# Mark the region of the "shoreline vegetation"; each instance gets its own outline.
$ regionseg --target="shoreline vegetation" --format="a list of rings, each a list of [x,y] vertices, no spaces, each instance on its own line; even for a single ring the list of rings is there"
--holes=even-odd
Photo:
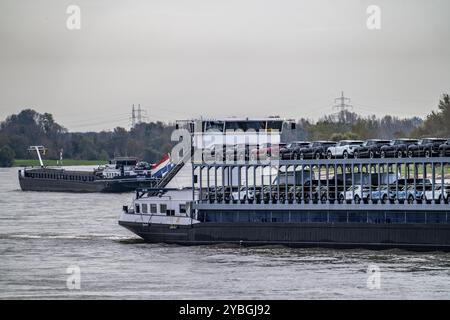
[[[62,166],[87,166],[104,165],[108,163],[108,161],[102,160],[82,160],[66,159],[62,161]],[[40,160],[30,159],[16,159],[13,163],[12,167],[29,167],[33,166],[35,167],[40,166],[39,161]],[[58,166],[58,160],[43,160],[45,166]]]

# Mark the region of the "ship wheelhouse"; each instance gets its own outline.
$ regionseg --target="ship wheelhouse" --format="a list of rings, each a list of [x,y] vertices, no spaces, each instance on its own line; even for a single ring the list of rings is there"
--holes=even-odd
[[[187,217],[191,215],[192,199],[192,190],[188,189],[175,190],[167,189],[138,189],[136,192],[136,197],[133,203],[133,208],[126,208],[127,213],[132,213],[142,215],[177,217]]]

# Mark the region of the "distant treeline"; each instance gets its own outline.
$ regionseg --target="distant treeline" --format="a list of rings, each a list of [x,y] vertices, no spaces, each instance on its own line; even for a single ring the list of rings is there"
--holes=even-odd
[[[116,156],[134,156],[152,162],[159,160],[163,154],[171,150],[172,146],[170,136],[175,127],[174,125],[157,122],[139,124],[129,131],[119,126],[112,131],[72,133],[54,121],[53,116],[47,113],[40,114],[33,110],[27,108],[16,115],[9,116],[0,126],[0,166],[11,166],[14,159],[25,159],[36,158],[36,154],[27,152],[28,147],[32,145],[44,145],[48,150],[45,159],[59,159],[59,153],[62,148],[64,158],[78,160],[108,160]]]
[[[43,145],[48,148],[47,159],[58,159],[60,150],[63,149],[64,158],[78,160],[107,160],[116,156],[136,156],[144,161],[155,162],[160,159],[162,155],[170,151],[174,143],[170,141],[171,132],[175,129],[174,124],[159,122],[145,123],[139,124],[130,130],[118,127],[111,131],[75,133],[70,132],[62,126],[55,122],[52,115],[47,113],[42,114],[30,109],[26,109],[15,115],[10,116],[0,124],[0,166],[12,166],[14,159],[25,159],[34,158],[35,154],[29,154],[26,149],[31,145]],[[330,140],[378,138],[389,139],[403,137],[422,137],[426,136],[441,137],[450,137],[450,99],[448,94],[444,94],[439,102],[438,110],[434,111],[423,120],[417,117],[401,119],[390,116],[379,118],[374,116],[364,117],[345,110],[333,115],[327,115],[315,122],[304,119],[299,120],[294,130],[286,130],[282,138],[285,142],[293,140]]]
[[[401,119],[390,116],[386,116],[378,118],[374,116],[362,117],[355,113],[344,110],[336,114],[324,116],[318,121],[314,123],[304,119],[297,122],[296,129],[291,133],[288,129],[283,139],[284,141],[301,140],[329,140],[336,141],[346,139],[360,139],[362,140],[372,138],[390,139],[411,136],[419,128],[423,121],[417,117]]]
[[[301,118],[297,123],[296,130],[291,131],[287,130],[283,139],[284,141],[299,140],[331,140],[335,141],[345,139],[367,139],[372,138],[389,139],[405,137],[415,138],[426,137],[441,137],[446,138],[450,137],[450,98],[448,94],[443,94],[439,102],[437,111],[433,111],[424,120],[418,117],[406,118],[401,119],[397,117],[393,117],[388,115],[381,118],[374,116],[363,117],[355,113],[344,110],[336,114],[324,116],[315,123]]]

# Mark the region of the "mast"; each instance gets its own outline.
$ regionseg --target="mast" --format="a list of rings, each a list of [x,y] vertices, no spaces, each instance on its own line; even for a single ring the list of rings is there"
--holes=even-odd
[[[41,168],[45,167],[41,156],[41,151],[43,155],[44,154],[46,153],[46,148],[43,146],[30,146],[28,149],[29,153],[31,151],[36,151],[39,161]]]

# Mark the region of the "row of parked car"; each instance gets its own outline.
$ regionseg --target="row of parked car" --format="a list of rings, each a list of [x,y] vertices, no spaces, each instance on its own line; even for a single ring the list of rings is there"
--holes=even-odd
[[[313,142],[299,141],[292,142],[279,149],[279,157],[282,159],[319,159],[326,158],[330,159],[339,158],[347,158],[351,157],[358,158],[386,158],[419,157],[450,156],[450,139],[435,138],[413,139],[405,139],[384,140],[380,139],[369,139],[364,141],[356,140],[343,140],[338,142],[328,141],[315,141]]]
[[[321,159],[348,158],[352,157],[357,158],[390,158],[450,156],[450,139],[436,138],[412,139],[403,138],[403,139],[386,140],[380,139],[369,139],[364,141],[358,140],[342,140],[338,142],[330,141],[296,141],[288,143],[273,144],[267,143],[254,148],[244,144],[227,146],[223,145],[215,145],[208,149],[204,150],[204,160],[219,160],[218,157],[222,160],[265,160],[269,158],[276,158],[284,160],[300,159]]]
[[[365,185],[352,185],[347,187],[328,185],[306,184],[302,186],[288,186],[287,190],[283,185],[279,187],[274,185],[270,186],[248,187],[243,186],[239,189],[229,186],[212,188],[202,193],[202,200],[212,203],[216,201],[220,203],[282,203],[327,203],[327,201],[331,203],[381,203],[415,203],[431,203],[432,201],[450,203],[450,185],[435,184],[434,189],[429,179],[417,179],[416,185],[406,184],[400,181],[399,184],[374,186],[370,187]]]

